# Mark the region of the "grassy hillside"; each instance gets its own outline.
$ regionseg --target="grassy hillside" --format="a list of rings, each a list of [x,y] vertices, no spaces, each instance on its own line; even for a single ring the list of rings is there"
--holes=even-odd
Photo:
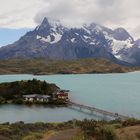
[[[41,58],[43,59],[20,59],[4,60],[0,60],[0,74],[21,74],[25,73],[32,74],[69,74],[74,73],[72,74],[91,73],[120,73],[133,71],[134,69],[126,67],[121,66],[117,64],[115,64],[107,60],[99,59],[89,59],[71,60],[70,61],[58,60],[59,61],[45,59]]]
[[[131,119],[123,122],[122,122],[118,120],[107,122],[103,121],[87,120],[80,121],[76,120],[60,123],[44,123],[24,124],[23,122],[19,122],[11,124],[8,123],[0,124],[0,140],[140,140],[140,120]]]

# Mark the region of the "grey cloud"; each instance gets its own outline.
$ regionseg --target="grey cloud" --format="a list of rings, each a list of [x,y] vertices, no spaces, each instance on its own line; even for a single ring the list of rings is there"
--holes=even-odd
[[[106,7],[109,7],[113,5],[116,1],[114,0],[96,0],[96,1],[98,5],[104,7],[102,8]]]
[[[54,19],[58,19],[62,21],[64,21],[62,20],[66,21],[70,19],[71,21],[74,17],[74,19],[79,16],[80,16],[79,12],[78,12],[76,7],[71,1],[59,0],[54,0],[50,1],[50,6],[48,6],[42,10],[38,12],[34,19],[36,19],[34,20],[38,23],[41,22],[42,18],[46,17]],[[76,0],[72,0],[73,2]]]
[[[139,38],[140,38],[140,25],[137,26],[133,29],[131,30],[132,34],[133,35]]]
[[[139,11],[140,0],[27,0],[22,1],[16,0],[11,0],[13,1],[6,0],[0,0],[0,4],[2,2],[0,6],[0,27],[17,28],[29,27],[33,27],[40,23],[43,19],[45,17],[47,17],[60,20],[62,23],[68,26],[80,26],[84,23],[89,23],[93,22],[101,24],[112,28],[121,26],[127,28],[125,29],[130,29],[131,33],[136,34],[134,35],[140,34],[139,30],[135,30],[136,26],[140,27],[140,9]]]
[[[69,1],[63,0],[51,0],[53,1],[48,0],[44,0],[44,3],[49,3],[50,6],[47,7],[38,12],[38,13],[34,18],[37,23],[41,22],[42,18],[44,17],[48,17],[61,20],[63,22],[66,24],[73,25],[80,25],[87,22],[95,22],[103,24],[105,24],[109,22],[112,24],[120,24],[124,22],[124,18],[126,17],[125,12],[125,11],[123,8],[123,1],[125,0],[73,0]]]
[[[44,2],[41,0],[40,1],[36,0],[23,0],[25,1],[14,0],[8,1],[10,0],[0,0],[0,28],[25,28],[32,27],[36,25],[33,19],[34,15],[43,7]]]

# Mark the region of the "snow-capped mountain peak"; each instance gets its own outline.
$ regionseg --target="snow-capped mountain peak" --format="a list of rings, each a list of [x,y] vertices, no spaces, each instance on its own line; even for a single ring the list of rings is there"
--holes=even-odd
[[[62,35],[65,29],[66,31],[66,28],[62,26],[63,25],[59,22],[61,21],[55,20],[44,18],[43,23],[42,21],[41,25],[37,26],[36,30],[35,28],[36,34],[36,39],[40,40],[42,43],[48,43],[52,44],[56,43],[61,40]]]
[[[138,57],[138,53],[140,50],[140,42],[139,40],[135,41],[134,40],[132,36],[124,29],[122,28],[118,28],[114,30],[95,23],[88,24],[84,24],[82,27],[76,28],[70,28],[66,27],[59,21],[46,18],[44,18],[44,19],[40,25],[35,28],[36,29],[27,33],[17,41],[14,43],[5,47],[0,48],[0,58],[26,57],[48,57],[54,59],[72,59],[92,57],[99,57],[108,59],[114,62],[115,62],[119,61],[116,59],[119,59],[130,63],[135,62],[136,64]],[[132,52],[137,53],[137,57],[136,59]]]

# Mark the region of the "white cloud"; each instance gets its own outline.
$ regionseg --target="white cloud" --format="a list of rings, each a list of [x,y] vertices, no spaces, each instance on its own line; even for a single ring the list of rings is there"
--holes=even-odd
[[[61,20],[63,23],[69,26],[78,26],[86,22],[94,22],[114,28],[117,27],[123,27],[127,29],[131,32],[131,34],[136,36],[140,35],[140,29],[139,31],[140,23],[140,9],[139,11],[140,0],[86,0],[23,0],[0,0],[0,27],[16,28],[29,27],[33,27],[40,23],[41,21],[44,17],[48,17]]]
[[[36,24],[33,19],[33,18],[41,8],[44,8],[44,3],[40,0],[0,0],[0,27],[11,28],[20,28],[31,27],[36,26]]]

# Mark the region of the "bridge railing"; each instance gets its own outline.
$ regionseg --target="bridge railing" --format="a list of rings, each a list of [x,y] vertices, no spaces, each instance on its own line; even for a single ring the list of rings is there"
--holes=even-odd
[[[116,113],[111,112],[104,110],[98,108],[85,105],[76,103],[71,101],[69,101],[69,105],[75,106],[81,108],[89,110],[92,112],[94,112],[104,115],[109,116],[114,118],[118,118],[124,120],[126,120],[130,118],[127,116]]]

